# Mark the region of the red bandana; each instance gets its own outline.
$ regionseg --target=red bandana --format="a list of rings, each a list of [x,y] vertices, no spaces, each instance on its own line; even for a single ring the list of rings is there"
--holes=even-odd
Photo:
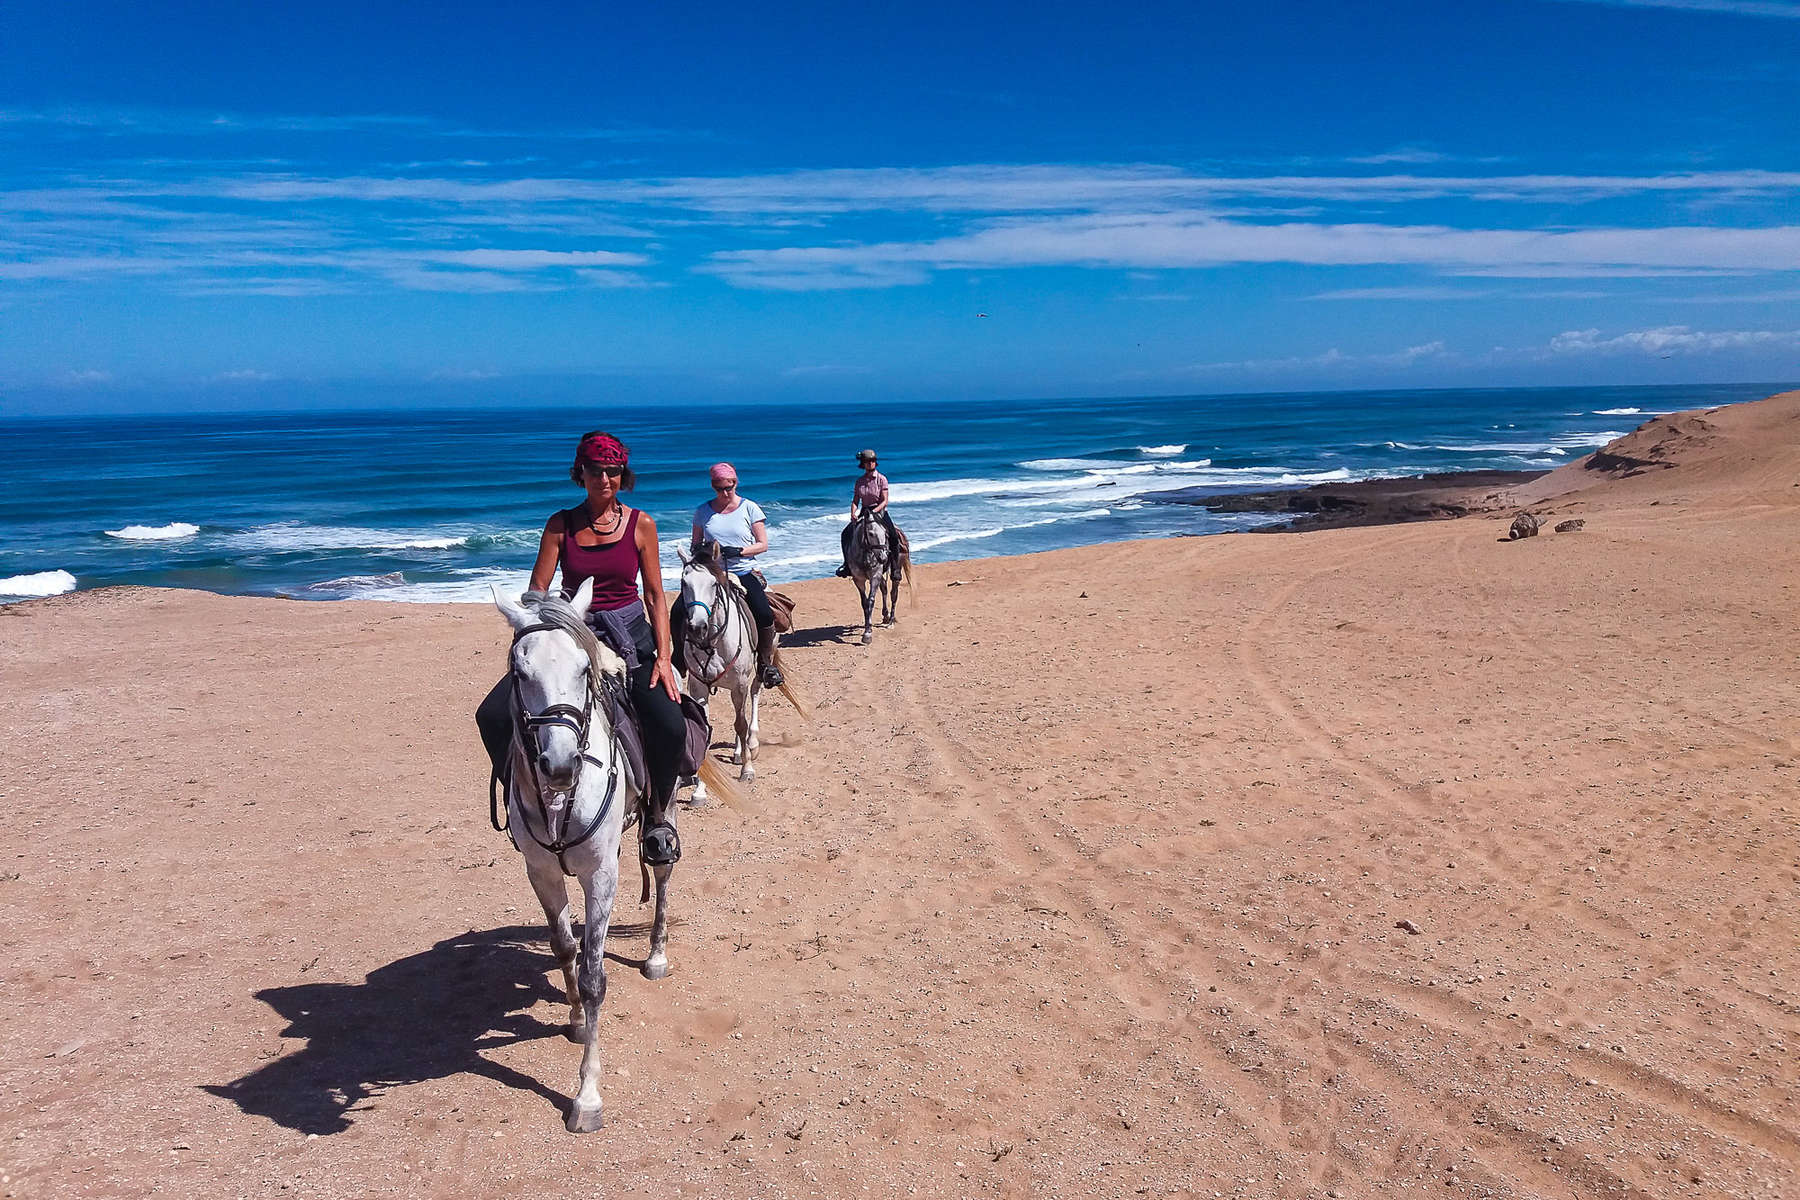
[[[628,462],[628,451],[622,443],[605,433],[594,433],[583,439],[578,448],[576,459],[576,464],[590,463],[600,466],[625,466]]]

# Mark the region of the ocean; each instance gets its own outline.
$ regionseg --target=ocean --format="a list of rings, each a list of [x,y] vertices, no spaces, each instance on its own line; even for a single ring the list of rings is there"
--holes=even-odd
[[[695,506],[709,497],[707,466],[723,458],[738,466],[742,493],[767,511],[771,547],[761,564],[772,582],[831,574],[860,448],[874,448],[893,486],[891,508],[922,562],[1018,554],[1108,541],[1251,529],[1277,519],[1259,514],[1216,514],[1158,497],[1174,490],[1242,491],[1448,470],[1555,468],[1660,413],[1758,399],[1781,388],[1757,385],[1463,390],[966,402],[416,410],[45,418],[0,421],[0,602],[126,583],[316,600],[487,601],[490,582],[522,590],[545,517],[582,497],[565,473],[580,433],[606,427],[630,445],[639,486],[628,500],[656,518],[671,575]]]

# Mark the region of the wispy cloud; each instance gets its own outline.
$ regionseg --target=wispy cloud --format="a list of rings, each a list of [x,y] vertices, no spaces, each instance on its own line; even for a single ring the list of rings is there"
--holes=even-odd
[[[1556,270],[1575,268],[1625,268],[1636,271],[1800,268],[1800,227],[1741,229],[1690,227],[1543,232],[1531,230],[1299,223],[1265,225],[1178,214],[1138,214],[1002,220],[973,233],[926,242],[796,247],[719,252],[702,269],[747,287],[820,288],[883,286],[919,281],[928,271],[1007,267],[1196,268],[1233,264],[1290,263],[1313,265],[1412,265],[1447,269]]]
[[[1366,353],[1347,353],[1336,346],[1318,354],[1285,357],[1194,363],[1167,371],[1133,373],[1132,377],[1163,376],[1200,376],[1238,374],[1280,374],[1304,371],[1350,371],[1369,368],[1408,368],[1422,361],[1450,357],[1450,352],[1443,341],[1438,340],[1390,352]]]
[[[1562,0],[1567,3],[1585,3],[1616,7],[1649,8],[1771,18],[1800,19],[1800,4],[1786,0]]]
[[[1677,325],[1627,332],[1606,337],[1599,329],[1565,331],[1552,338],[1547,349],[1554,355],[1620,354],[1633,353],[1661,356],[1703,354],[1757,347],[1800,346],[1800,330],[1761,330],[1703,331]]]
[[[1749,169],[1618,176],[1536,174],[1206,175],[1160,165],[970,165],[630,178],[509,175],[482,164],[424,174],[184,170],[176,159],[152,169],[68,175],[0,193],[9,238],[0,252],[0,280],[44,285],[119,277],[157,278],[188,292],[300,295],[378,287],[473,293],[666,286],[693,270],[739,287],[776,291],[875,289],[925,284],[940,272],[1048,267],[1161,271],[1268,263],[1408,266],[1445,275],[1554,278],[1668,276],[1800,270],[1800,229],[1775,224],[1800,195],[1800,173]],[[1618,201],[1645,198],[1708,201],[1709,222],[1636,228],[1617,219]],[[1354,289],[1320,294],[1329,299],[1459,298],[1448,288],[1427,293]],[[1569,223],[1573,203],[1608,202],[1614,221],[1582,227]],[[1465,223],[1422,223],[1388,207],[1426,203],[1432,217],[1453,209]],[[1371,159],[1420,162],[1437,152],[1401,146]],[[1548,227],[1533,206],[1554,202],[1557,225]]]

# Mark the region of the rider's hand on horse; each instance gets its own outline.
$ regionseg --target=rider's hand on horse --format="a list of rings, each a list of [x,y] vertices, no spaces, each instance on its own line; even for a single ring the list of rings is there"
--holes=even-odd
[[[662,686],[672,700],[679,702],[680,697],[679,688],[671,660],[658,654],[653,671],[651,683],[651,687]]]

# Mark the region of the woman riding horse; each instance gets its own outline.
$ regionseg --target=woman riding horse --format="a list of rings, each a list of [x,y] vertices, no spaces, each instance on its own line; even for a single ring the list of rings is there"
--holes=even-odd
[[[620,493],[636,484],[626,446],[608,433],[594,430],[581,438],[569,476],[588,493],[583,504],[553,514],[545,524],[530,581],[532,591],[545,592],[560,567],[562,595],[569,598],[586,580],[594,580],[593,597],[585,622],[627,662],[630,698],[641,730],[649,781],[649,815],[643,840],[644,860],[651,865],[673,864],[680,857],[679,840],[667,817],[685,747],[686,729],[673,666],[668,611],[663,589],[656,526],[650,515],[622,504]],[[510,675],[492,689],[477,710],[476,719],[497,774],[503,772],[512,735]]]
[[[908,558],[907,541],[888,513],[889,482],[877,468],[878,462],[874,449],[862,449],[857,456],[857,462],[864,472],[853,485],[850,519],[840,534],[844,563],[835,571],[838,577],[848,578],[851,574],[849,558],[851,536],[860,515],[872,514],[883,522],[887,529],[896,562],[905,563]]]
[[[743,586],[757,627],[756,653],[760,681],[763,687],[776,688],[783,684],[783,676],[774,659],[776,643],[773,614],[762,578],[756,573],[750,560],[768,550],[766,517],[758,504],[738,494],[738,473],[732,463],[720,462],[709,469],[714,498],[698,506],[693,517],[692,548],[696,554],[709,541],[719,546],[724,565]]]

